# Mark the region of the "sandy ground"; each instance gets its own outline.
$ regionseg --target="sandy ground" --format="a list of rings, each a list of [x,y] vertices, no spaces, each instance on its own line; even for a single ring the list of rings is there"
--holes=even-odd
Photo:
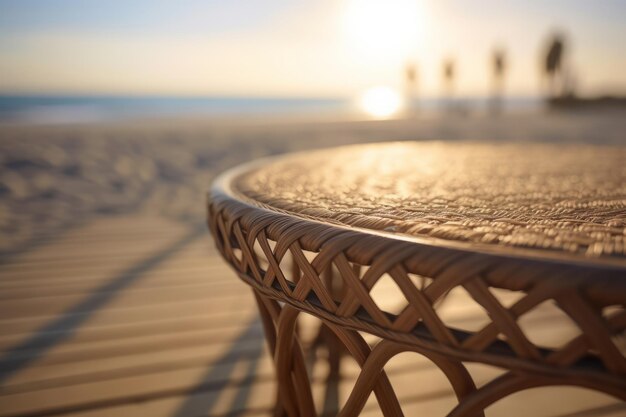
[[[613,146],[626,146],[626,110],[608,110],[603,112],[533,113],[486,116],[437,115],[407,120],[375,121],[288,121],[252,119],[208,120],[191,119],[132,121],[98,124],[39,126],[29,125],[0,125],[0,257],[26,249],[44,239],[100,214],[138,211],[152,212],[189,222],[204,222],[205,191],[217,173],[239,163],[264,156],[293,151],[355,143],[402,140],[465,140],[497,142],[512,141],[544,141],[556,143],[594,143]]]

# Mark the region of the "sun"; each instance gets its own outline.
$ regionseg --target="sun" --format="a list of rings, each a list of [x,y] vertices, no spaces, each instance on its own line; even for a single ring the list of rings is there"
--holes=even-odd
[[[380,86],[368,89],[362,96],[360,100],[360,106],[366,113],[375,118],[387,118],[397,113],[401,106],[401,99],[398,92],[388,87]]]
[[[418,38],[422,19],[417,0],[349,0],[346,4],[344,11],[344,28],[351,41],[352,46],[360,50],[379,55],[400,54],[407,54]]]

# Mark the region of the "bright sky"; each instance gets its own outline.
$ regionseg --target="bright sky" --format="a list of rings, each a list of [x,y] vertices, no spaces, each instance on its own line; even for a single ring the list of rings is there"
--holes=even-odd
[[[508,56],[507,91],[512,94],[535,95],[540,91],[539,64],[544,42],[553,28],[561,28],[570,38],[569,58],[575,69],[577,83],[582,93],[626,93],[626,1],[614,0],[507,0],[466,1],[462,0],[171,0],[0,0],[0,92],[69,93],[314,96],[348,96],[376,85],[402,86],[403,67],[408,60],[416,62],[418,70],[418,88],[423,96],[437,96],[442,90],[441,69],[444,58],[454,58],[457,66],[456,91],[458,95],[483,95],[489,93],[490,53],[497,45],[505,48]]]

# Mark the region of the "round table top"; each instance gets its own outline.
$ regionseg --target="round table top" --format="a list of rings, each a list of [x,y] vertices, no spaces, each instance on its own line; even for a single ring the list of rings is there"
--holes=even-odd
[[[229,179],[229,190],[250,204],[304,219],[360,229],[398,238],[491,251],[583,260],[626,266],[626,148],[587,145],[517,144],[438,142],[395,142],[391,143],[351,146],[292,154],[248,166]]]

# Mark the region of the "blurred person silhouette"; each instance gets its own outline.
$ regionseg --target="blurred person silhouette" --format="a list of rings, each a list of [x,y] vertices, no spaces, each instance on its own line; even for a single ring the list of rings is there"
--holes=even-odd
[[[504,79],[507,67],[506,51],[502,48],[498,48],[493,51],[491,63],[492,65],[492,88],[491,111],[494,113],[499,113],[502,111],[503,103]]]
[[[444,94],[447,109],[453,111],[454,107],[453,99],[454,91],[455,65],[454,59],[449,58],[443,62],[443,72]]]
[[[417,105],[416,106],[417,93],[416,95],[417,75],[417,67],[415,63],[410,62],[406,64],[404,71],[405,87],[406,116],[411,116],[415,114]]]
[[[543,69],[547,82],[547,89],[548,96],[553,98],[563,95],[564,58],[564,54],[566,50],[566,38],[561,32],[555,32],[549,41],[548,46],[544,60]]]

